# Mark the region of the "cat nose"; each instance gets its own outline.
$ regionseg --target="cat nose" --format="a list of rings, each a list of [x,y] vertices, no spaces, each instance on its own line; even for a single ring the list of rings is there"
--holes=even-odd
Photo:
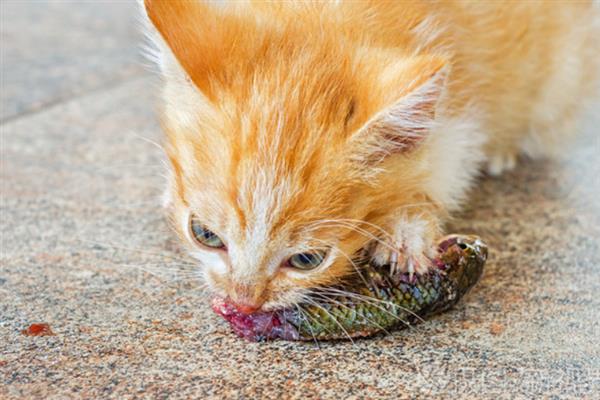
[[[233,296],[228,298],[228,302],[235,307],[238,312],[247,315],[258,311],[261,307],[263,303],[257,300],[253,300],[246,298],[241,298],[238,296]]]
[[[259,310],[264,302],[263,293],[264,295],[264,286],[256,283],[250,285],[248,284],[238,284],[235,285],[233,293],[230,293],[229,299],[231,304],[241,313],[246,314],[250,314]]]
[[[260,308],[260,305],[251,304],[239,303],[234,303],[234,307],[240,312],[243,314],[250,314],[256,311]]]
[[[262,306],[262,302],[252,301],[248,299],[241,299],[238,297],[233,298],[228,296],[225,301],[232,306],[239,312],[246,315],[251,314],[259,310]]]

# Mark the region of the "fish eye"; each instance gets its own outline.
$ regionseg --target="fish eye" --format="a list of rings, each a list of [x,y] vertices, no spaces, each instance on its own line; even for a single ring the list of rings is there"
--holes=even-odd
[[[323,261],[327,253],[325,250],[315,250],[315,251],[300,253],[295,254],[288,259],[287,265],[294,268],[302,270],[310,270],[315,268],[319,266]]]
[[[193,216],[191,216],[190,221],[190,231],[192,236],[196,242],[202,245],[212,248],[220,249],[225,248],[225,244],[215,233],[208,229],[202,224]]]

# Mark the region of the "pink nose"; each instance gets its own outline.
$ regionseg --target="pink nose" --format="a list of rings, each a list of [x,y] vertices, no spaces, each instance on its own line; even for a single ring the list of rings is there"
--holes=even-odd
[[[247,304],[241,303],[233,303],[234,306],[240,313],[245,314],[250,314],[256,311],[260,308],[260,305]]]

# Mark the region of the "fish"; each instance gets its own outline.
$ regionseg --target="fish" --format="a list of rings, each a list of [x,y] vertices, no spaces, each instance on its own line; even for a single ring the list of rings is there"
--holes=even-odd
[[[235,334],[249,341],[263,341],[279,339],[297,341],[350,340],[408,327],[451,308],[475,285],[481,276],[488,256],[488,247],[479,237],[468,235],[448,235],[437,241],[438,255],[432,260],[432,266],[426,274],[410,275],[406,273],[392,273],[389,266],[377,266],[370,263],[364,254],[357,256],[358,273],[335,286],[317,288],[311,292],[310,298],[295,307],[269,311],[260,311],[248,314],[242,313],[225,299],[216,296],[211,302],[212,309],[227,321]]]

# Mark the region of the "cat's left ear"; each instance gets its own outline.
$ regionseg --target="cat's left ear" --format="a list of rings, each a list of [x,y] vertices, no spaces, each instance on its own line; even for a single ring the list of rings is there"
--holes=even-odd
[[[158,64],[165,78],[180,83],[192,83],[208,100],[213,100],[213,82],[227,79],[223,71],[233,53],[251,58],[245,51],[251,53],[251,42],[239,39],[252,35],[254,27],[243,14],[234,12],[235,5],[206,0],[138,0],[142,9],[142,21],[145,25],[147,35],[150,40],[150,58]]]
[[[383,105],[353,136],[353,141],[360,142],[362,161],[368,164],[378,163],[391,154],[406,153],[416,148],[427,139],[434,125],[438,102],[444,91],[449,69],[443,60],[439,59],[420,60],[409,66],[392,66],[380,78],[379,83]],[[404,93],[399,96],[395,94],[399,89]]]

